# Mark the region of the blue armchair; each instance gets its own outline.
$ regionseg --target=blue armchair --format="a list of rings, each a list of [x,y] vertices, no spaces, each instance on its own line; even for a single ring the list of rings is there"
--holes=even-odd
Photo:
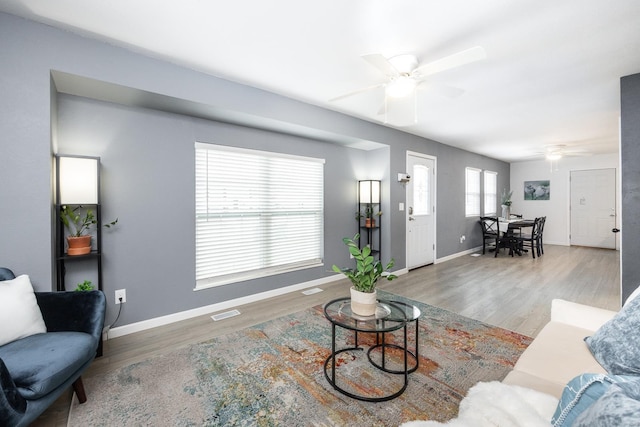
[[[48,332],[33,335],[13,341],[0,347],[0,384],[2,388],[0,395],[0,426],[27,426],[52,404],[68,387],[72,385],[81,404],[87,400],[82,382],[81,375],[94,359],[103,328],[106,304],[105,295],[100,291],[75,292],[34,292]],[[16,278],[11,270],[0,267],[0,280],[8,280]]]

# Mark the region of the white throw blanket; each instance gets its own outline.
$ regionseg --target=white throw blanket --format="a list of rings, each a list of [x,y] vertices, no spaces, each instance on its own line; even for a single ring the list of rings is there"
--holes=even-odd
[[[552,396],[530,389],[518,386],[504,384],[493,380],[493,382],[481,382],[472,387],[465,398],[461,401],[458,418],[443,423],[432,421],[413,421],[402,424],[401,427],[436,427],[440,426],[455,427],[549,427],[551,419],[559,400]]]

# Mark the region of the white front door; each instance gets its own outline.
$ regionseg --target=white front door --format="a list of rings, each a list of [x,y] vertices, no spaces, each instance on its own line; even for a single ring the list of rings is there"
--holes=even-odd
[[[570,199],[571,219],[570,244],[574,245],[616,249],[616,235],[611,231],[616,225],[616,198],[615,194],[616,184],[615,169],[599,169],[597,170],[571,171],[570,191],[571,195]]]
[[[407,268],[411,269],[433,263],[435,258],[435,181],[436,177],[435,164],[435,158],[417,153],[407,152],[407,172],[410,176],[410,180],[406,185],[406,196],[407,204],[406,215],[407,225],[406,229],[407,255]]]

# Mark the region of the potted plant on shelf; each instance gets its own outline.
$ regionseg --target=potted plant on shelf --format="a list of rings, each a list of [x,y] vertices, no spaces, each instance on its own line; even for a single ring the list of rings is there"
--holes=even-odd
[[[398,277],[389,272],[395,263],[392,258],[384,268],[383,264],[372,256],[370,246],[365,246],[361,251],[357,243],[361,235],[357,234],[352,238],[343,237],[343,241],[356,262],[356,268],[340,268],[334,264],[332,268],[335,272],[344,274],[352,282],[351,293],[351,308],[353,313],[364,316],[371,316],[375,314],[377,302],[376,283],[382,276],[388,280],[392,280]]]
[[[375,227],[374,209],[372,204],[367,204],[364,211],[364,215],[362,212],[356,212],[356,220],[360,221],[359,220],[364,217],[365,219],[365,228],[373,228]],[[379,217],[383,214],[379,210],[375,215]]]
[[[91,281],[87,280],[83,280],[85,281],[81,283],[78,283],[76,289],[75,287],[75,291],[89,291],[94,290],[94,287]]]
[[[83,215],[80,211],[82,207],[79,205],[73,208],[68,205],[61,206],[60,218],[70,234],[67,238],[68,248],[67,255],[81,255],[88,254],[91,250],[91,236],[88,234],[92,226],[98,222],[92,210],[88,209]],[[109,228],[117,224],[118,218],[104,225],[105,227]]]
[[[510,207],[512,203],[511,199],[513,191],[511,191],[507,192],[504,188],[501,197],[502,217],[506,219],[509,219],[510,215]]]

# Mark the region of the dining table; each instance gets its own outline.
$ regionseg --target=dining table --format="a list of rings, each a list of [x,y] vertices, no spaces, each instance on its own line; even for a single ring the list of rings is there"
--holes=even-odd
[[[519,219],[514,219],[498,218],[499,228],[500,232],[505,236],[516,235],[515,233],[521,234],[523,228],[533,227],[535,222],[534,220],[518,218]],[[519,245],[515,239],[509,239],[510,244],[509,247],[509,253],[510,255],[514,253],[521,256],[523,252],[529,252],[520,245]]]

